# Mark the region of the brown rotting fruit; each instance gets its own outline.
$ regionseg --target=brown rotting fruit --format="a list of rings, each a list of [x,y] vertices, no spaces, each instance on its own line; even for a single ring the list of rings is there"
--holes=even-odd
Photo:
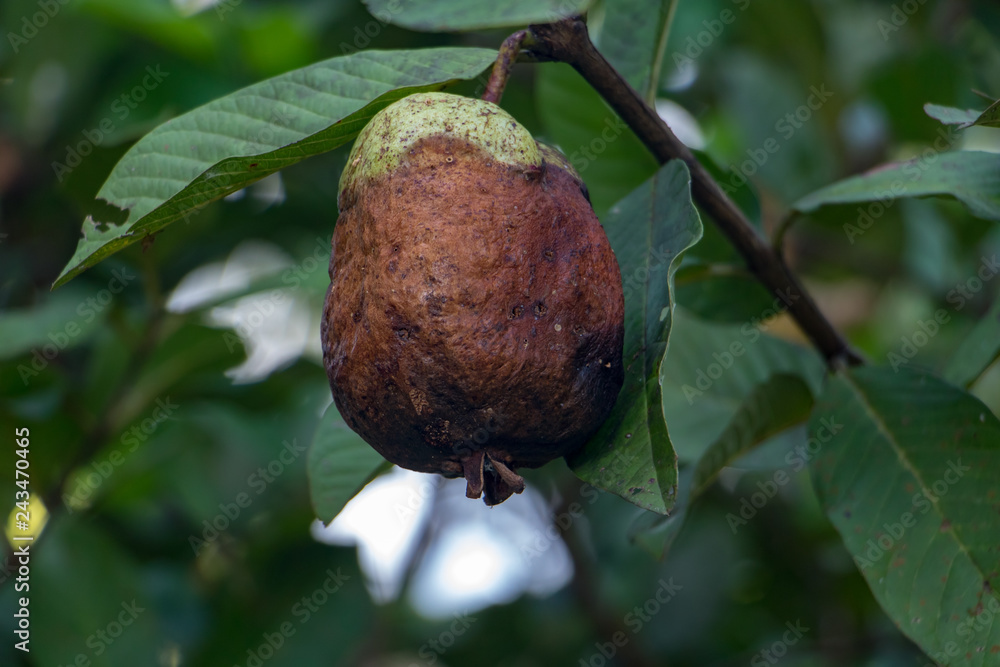
[[[388,460],[405,468],[467,479],[467,495],[494,505],[525,488],[517,468],[535,467],[579,449],[607,417],[622,385],[623,296],[619,268],[603,230],[590,205],[583,182],[560,153],[536,142],[520,124],[494,103],[440,93],[407,96],[379,112],[358,136],[341,179],[328,290],[322,324],[324,360],[335,402],[346,423]]]

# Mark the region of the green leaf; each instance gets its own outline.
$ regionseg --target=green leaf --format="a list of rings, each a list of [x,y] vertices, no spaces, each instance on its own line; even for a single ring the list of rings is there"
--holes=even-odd
[[[687,466],[681,470],[677,504],[668,518],[647,514],[637,519],[630,531],[630,538],[658,558],[664,557],[678,534],[690,508],[715,480],[722,469],[729,466],[764,442],[794,426],[807,423],[814,402],[812,390],[799,376],[778,374],[758,385],[749,393],[721,434],[704,452],[696,464]]]
[[[545,128],[545,138],[558,145],[587,184],[595,210],[600,217],[614,204],[621,200],[650,178],[658,169],[658,163],[635,135],[589,84],[567,64],[546,64],[539,67],[536,77],[536,107]]]
[[[979,321],[961,344],[945,368],[943,374],[944,379],[952,383],[966,388],[972,385],[1000,355],[1000,299],[997,299],[989,312]]]
[[[766,333],[766,321],[777,312],[770,306],[740,325],[711,323],[694,318],[683,307],[676,310],[671,337],[672,354],[668,355],[661,370],[664,415],[671,426],[672,440],[681,460],[694,461],[699,459],[710,445],[721,437],[724,429],[757,386],[779,373],[795,375],[803,379],[814,395],[819,393],[826,371],[822,359],[811,349],[778,339]]]
[[[975,121],[973,125],[989,127],[1000,127],[1000,100],[997,100],[990,105]]]
[[[926,114],[946,125],[954,125],[967,126],[973,124],[980,116],[981,112],[969,109],[962,109],[929,103],[923,107]]]
[[[42,303],[29,308],[7,311],[0,315],[0,340],[4,341],[0,349],[0,360],[16,357],[35,348],[42,354],[48,353],[45,347],[58,350],[68,349],[88,340],[93,333],[99,329],[109,311],[105,308],[96,309],[87,304],[87,299],[95,296],[81,289],[53,295]]]
[[[969,109],[965,110],[928,103],[924,105],[924,110],[929,116],[938,120],[947,125],[958,125],[960,130],[973,126],[1000,127],[1000,99],[988,106],[985,111],[981,112]]]
[[[660,366],[666,353],[673,313],[673,275],[684,251],[696,243],[702,234],[701,221],[691,201],[689,172],[683,163],[675,160],[668,163],[650,180],[614,207],[603,222],[620,266],[625,286],[625,382],[611,415],[601,428],[582,450],[567,460],[578,477],[594,486],[616,494],[643,508],[665,515],[674,504],[677,481],[677,464],[663,415],[659,384]]]
[[[381,21],[414,30],[430,32],[468,31],[510,27],[521,27],[536,23],[550,23],[566,17],[585,13],[593,0],[506,0],[502,2],[469,2],[465,0],[422,0],[418,2],[401,2],[397,0],[364,0],[365,5],[371,14]]]
[[[810,386],[796,375],[777,374],[755,387],[745,399],[721,435],[704,452],[695,467],[692,483],[692,499],[704,492],[716,478],[722,469],[770,438],[798,424],[804,424],[808,419],[813,406],[813,396]]]
[[[655,3],[645,0],[608,0],[605,4],[606,18],[599,36],[598,46],[603,54],[622,77],[650,103],[654,101],[658,88],[661,64],[674,14],[678,0],[661,0]]]
[[[308,454],[307,468],[312,504],[317,516],[325,523],[329,523],[358,492],[379,474],[391,466],[385,460],[344,422],[333,403],[327,409],[318,427]]]
[[[644,550],[656,559],[663,559],[685,525],[691,501],[691,484],[694,466],[688,465],[679,469],[677,486],[676,503],[667,516],[645,511],[638,515],[628,529],[628,537],[631,542]]]
[[[884,206],[888,201],[903,197],[943,196],[955,198],[965,204],[975,216],[1000,222],[1000,154],[974,151],[957,151],[941,154],[935,153],[905,162],[882,165],[864,174],[846,179],[820,189],[795,202],[794,209],[801,212],[810,212],[826,205],[878,201]]]
[[[39,664],[49,665],[78,664],[77,656],[84,653],[94,667],[158,664],[159,611],[146,588],[148,582],[123,546],[99,529],[97,522],[80,520],[67,516],[54,516],[46,527],[44,541],[31,550],[30,615],[33,633],[30,647]]]
[[[696,263],[692,263],[681,268],[676,275],[677,302],[704,320],[720,322],[744,322],[770,308],[775,298],[746,268]]]
[[[496,51],[477,48],[440,48],[409,51],[368,51],[323,61],[261,82],[218,99],[164,123],[137,142],[118,163],[96,196],[129,212],[126,221],[119,226],[88,219],[83,224],[83,239],[53,287],[58,287],[106,257],[182,218],[186,220],[206,205],[303,159],[335,149],[353,139],[375,113],[394,101],[415,92],[440,89],[456,80],[474,78],[495,60]]]
[[[976,616],[988,607],[994,620],[1000,604],[995,594],[1000,577],[997,521],[1000,457],[1000,422],[978,399],[924,372],[905,370],[895,373],[884,367],[863,367],[840,374],[831,381],[810,422],[811,438],[822,446],[809,465],[821,503],[876,597],[898,626],[929,655],[945,665],[994,665],[993,647],[1000,644],[1000,624]]]

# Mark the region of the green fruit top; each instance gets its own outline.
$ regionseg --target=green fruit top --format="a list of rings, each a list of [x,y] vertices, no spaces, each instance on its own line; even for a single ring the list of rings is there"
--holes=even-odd
[[[415,93],[398,101],[378,112],[360,133],[353,147],[340,180],[339,189],[342,193],[346,185],[361,179],[374,179],[399,167],[413,144],[423,138],[443,134],[465,139],[485,150],[496,162],[530,170],[542,167],[543,159],[538,146],[528,131],[503,109],[491,102],[444,93]]]

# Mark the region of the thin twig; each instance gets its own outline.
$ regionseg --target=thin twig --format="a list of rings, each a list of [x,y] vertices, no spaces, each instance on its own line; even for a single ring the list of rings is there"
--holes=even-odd
[[[502,95],[508,81],[511,69],[520,51],[522,43],[528,33],[524,29],[512,34],[504,41],[499,50],[497,59],[495,63],[485,92],[482,97],[483,100],[499,104]]]
[[[744,214],[657,114],[605,59],[590,41],[585,23],[578,17],[554,23],[530,26],[523,47],[527,55],[541,61],[547,60],[564,62],[572,65],[621,117],[662,164],[674,159],[684,161],[692,176],[692,197],[710,217],[743,257],[749,269],[761,283],[785,303],[791,315],[825,358],[830,367],[862,364],[862,360],[829,322],[778,253],[754,229]]]
[[[800,216],[799,212],[792,210],[782,219],[772,235],[772,244],[775,250],[778,254],[783,256],[784,242],[786,235],[791,228],[798,220]]]

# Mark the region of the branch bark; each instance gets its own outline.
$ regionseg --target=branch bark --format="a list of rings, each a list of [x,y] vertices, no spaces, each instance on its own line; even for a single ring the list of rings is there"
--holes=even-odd
[[[549,24],[531,25],[521,47],[525,54],[535,60],[564,62],[573,66],[623,119],[661,164],[673,159],[683,160],[691,173],[693,198],[710,217],[743,257],[749,269],[761,283],[786,305],[790,314],[824,357],[831,368],[847,365],[861,365],[863,361],[825,317],[781,256],[754,228],[743,213],[660,117],[605,59],[590,40],[586,25],[581,18],[576,17]]]

